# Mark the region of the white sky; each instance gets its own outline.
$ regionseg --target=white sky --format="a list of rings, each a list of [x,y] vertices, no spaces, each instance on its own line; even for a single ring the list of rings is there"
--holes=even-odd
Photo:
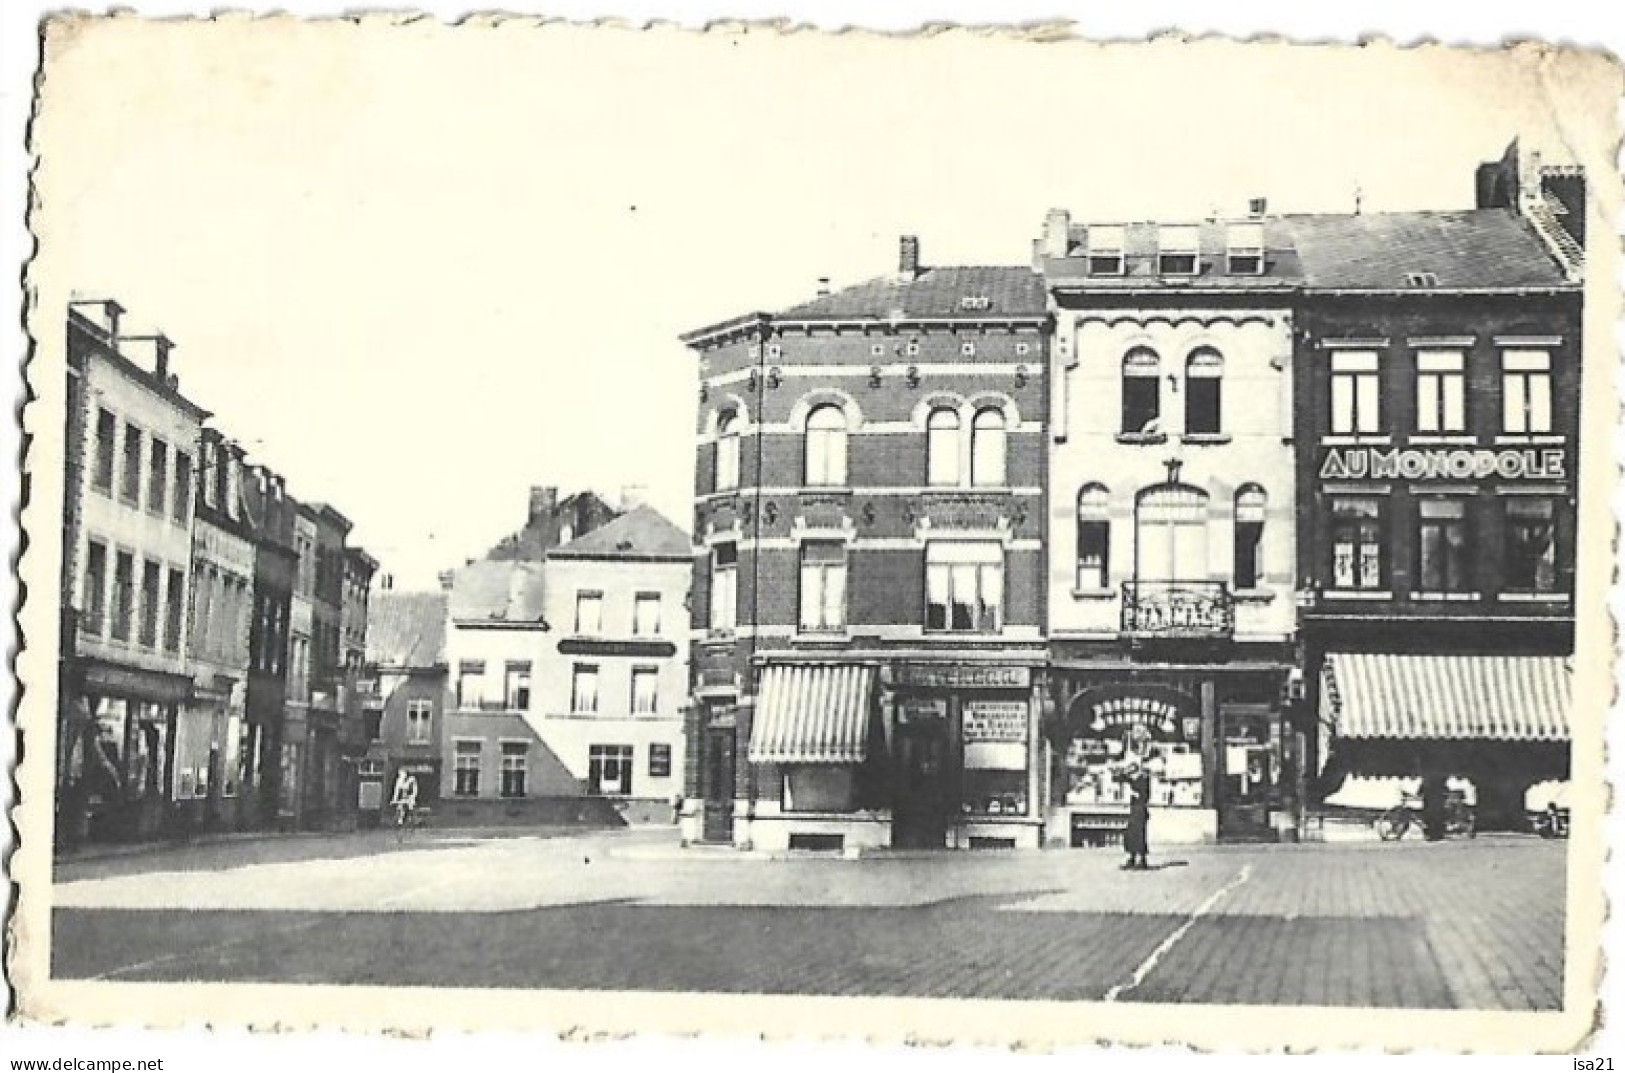
[[[157,24],[141,35],[90,29],[61,56],[49,83],[59,110],[42,120],[42,279],[124,303],[132,329],[170,333],[182,386],[302,498],[334,502],[401,585],[425,584],[521,524],[530,484],[607,490],[637,483],[680,526],[689,524],[695,373],[677,333],[738,313],[798,302],[827,274],[839,287],[892,269],[899,232],[919,234],[926,263],[1024,263],[1047,207],[1064,204],[1081,218],[1174,218],[1243,210],[1249,196],[1268,195],[1271,211],[1348,211],[1359,186],[1366,210],[1470,207],[1473,169],[1519,133],[1548,130],[1530,82],[1480,56],[1301,49],[1285,57],[1221,45],[1136,52],[947,35],[933,40],[526,29],[460,33],[431,25],[362,34],[340,23],[271,30]],[[40,308],[57,309],[66,295],[45,287]]]

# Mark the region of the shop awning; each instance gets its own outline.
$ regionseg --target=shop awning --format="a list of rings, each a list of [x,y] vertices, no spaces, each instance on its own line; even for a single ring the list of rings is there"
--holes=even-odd
[[[751,763],[857,763],[867,756],[870,706],[875,674],[873,667],[858,665],[769,666],[763,670],[758,695],[758,703],[748,751]]]
[[[1355,654],[1328,654],[1323,672],[1322,709],[1337,738],[1359,738],[1531,741],[1564,742],[1570,739],[1571,674],[1568,660],[1561,657]]]

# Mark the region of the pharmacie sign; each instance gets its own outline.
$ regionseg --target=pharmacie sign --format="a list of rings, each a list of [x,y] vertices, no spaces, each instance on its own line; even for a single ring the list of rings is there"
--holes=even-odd
[[[1459,480],[1499,478],[1505,480],[1562,480],[1567,477],[1564,448],[1451,449],[1350,447],[1328,449],[1319,473],[1321,479],[1392,479],[1421,480],[1438,479]]]

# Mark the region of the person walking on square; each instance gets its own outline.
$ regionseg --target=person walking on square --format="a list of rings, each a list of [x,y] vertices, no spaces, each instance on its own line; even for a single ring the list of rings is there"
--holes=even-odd
[[[411,819],[417,808],[419,789],[418,782],[412,773],[403,768],[398,770],[391,797],[391,803],[396,813],[395,820],[398,829],[403,829]]]
[[[1129,762],[1123,773],[1130,793],[1130,806],[1128,822],[1124,835],[1124,848],[1129,858],[1123,866],[1124,870],[1148,870],[1148,838],[1150,774],[1137,759]]]

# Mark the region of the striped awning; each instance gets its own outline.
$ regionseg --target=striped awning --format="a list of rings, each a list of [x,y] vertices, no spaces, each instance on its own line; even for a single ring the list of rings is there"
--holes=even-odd
[[[1338,738],[1362,738],[1527,741],[1568,741],[1572,683],[1569,661],[1563,657],[1519,656],[1401,655],[1329,653],[1323,671],[1322,710]]]
[[[765,667],[760,682],[757,708],[748,751],[751,763],[857,763],[867,756],[874,668],[860,665],[787,665]]]

